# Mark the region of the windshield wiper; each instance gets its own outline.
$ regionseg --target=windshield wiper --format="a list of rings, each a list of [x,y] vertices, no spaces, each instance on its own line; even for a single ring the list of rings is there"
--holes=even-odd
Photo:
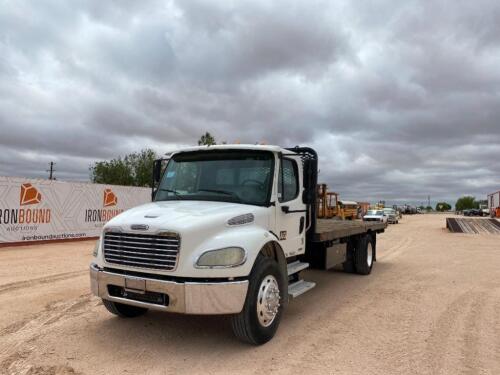
[[[196,191],[205,192],[209,192],[222,194],[231,196],[237,199],[238,202],[241,202],[241,198],[235,193],[230,191],[221,190],[213,189],[199,189]]]
[[[182,195],[177,191],[172,189],[162,188],[157,189],[160,191],[170,192],[174,194],[178,199],[182,199]]]

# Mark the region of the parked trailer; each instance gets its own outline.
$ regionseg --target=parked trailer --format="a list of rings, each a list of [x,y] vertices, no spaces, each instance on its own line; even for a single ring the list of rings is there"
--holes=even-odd
[[[316,219],[316,189],[318,170],[318,158],[314,149],[298,147],[286,149],[275,146],[247,145],[197,146],[172,153],[164,172],[161,161],[155,162],[153,202],[129,210],[115,217],[105,225],[100,239],[97,243],[90,269],[91,291],[102,299],[105,307],[112,313],[122,317],[134,317],[145,313],[148,309],[189,314],[230,314],[233,332],[240,339],[253,344],[263,344],[274,336],[288,302],[313,288],[316,283],[302,279],[301,271],[310,267],[326,270],[340,264],[345,271],[365,275],[370,274],[376,257],[376,236],[387,228],[384,223]]]
[[[496,217],[500,218],[500,191],[490,194],[488,194],[488,200],[487,198],[488,203],[488,207],[489,213],[492,218]]]

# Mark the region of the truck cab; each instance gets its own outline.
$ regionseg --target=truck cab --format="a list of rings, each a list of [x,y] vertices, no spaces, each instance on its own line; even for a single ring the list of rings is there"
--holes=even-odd
[[[96,246],[90,269],[91,291],[102,299],[105,307],[111,312],[122,317],[133,317],[141,315],[149,309],[189,314],[231,314],[232,329],[238,338],[254,344],[262,344],[274,336],[290,295],[296,296],[314,287],[314,283],[299,280],[298,273],[310,265],[303,260],[314,233],[316,200],[317,156],[313,149],[305,148],[286,149],[276,146],[250,145],[218,145],[188,148],[172,153],[167,163],[159,161],[155,164],[152,202],[128,210],[109,221],[104,227]]]

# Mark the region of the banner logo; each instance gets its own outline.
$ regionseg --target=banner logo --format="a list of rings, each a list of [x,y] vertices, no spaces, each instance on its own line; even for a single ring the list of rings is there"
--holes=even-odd
[[[25,183],[21,185],[20,198],[20,204],[21,206],[26,205],[37,204],[41,202],[41,195],[35,187],[30,183]]]
[[[25,208],[21,207],[19,208],[10,208],[0,209],[0,224],[11,224],[15,225],[22,224],[45,224],[51,222],[51,208]],[[23,206],[39,204],[42,198],[41,193],[30,183],[22,183],[20,190],[20,198],[19,205]],[[17,230],[20,228],[16,227],[9,230]]]
[[[107,188],[104,190],[103,207],[108,207],[117,205],[117,196],[114,194],[110,188]]]
[[[123,209],[105,209],[108,207],[116,206],[118,202],[118,196],[109,188],[105,188],[103,194],[103,209],[85,209],[85,222],[102,223],[106,222],[110,220],[117,215],[124,211]]]

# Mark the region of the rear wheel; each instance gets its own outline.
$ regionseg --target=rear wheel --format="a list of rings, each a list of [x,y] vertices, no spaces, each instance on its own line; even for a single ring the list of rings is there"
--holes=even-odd
[[[355,254],[355,264],[356,272],[362,275],[366,275],[370,274],[373,266],[373,262],[375,257],[375,249],[373,240],[371,236],[367,235],[368,236],[362,236],[358,239]]]
[[[140,316],[146,313],[149,309],[114,302],[107,300],[103,299],[102,301],[107,310],[113,314],[123,318],[131,318]]]
[[[256,261],[251,274],[247,295],[243,309],[240,313],[232,316],[231,321],[232,328],[235,335],[240,340],[256,345],[262,344],[270,340],[275,334],[280,322],[283,310],[284,295],[285,287],[283,284],[283,279],[277,262],[273,259],[259,255]]]
[[[347,244],[346,256],[346,260],[342,263],[342,268],[344,272],[350,273],[354,273],[356,272],[355,263],[355,241],[351,240],[349,240]]]

